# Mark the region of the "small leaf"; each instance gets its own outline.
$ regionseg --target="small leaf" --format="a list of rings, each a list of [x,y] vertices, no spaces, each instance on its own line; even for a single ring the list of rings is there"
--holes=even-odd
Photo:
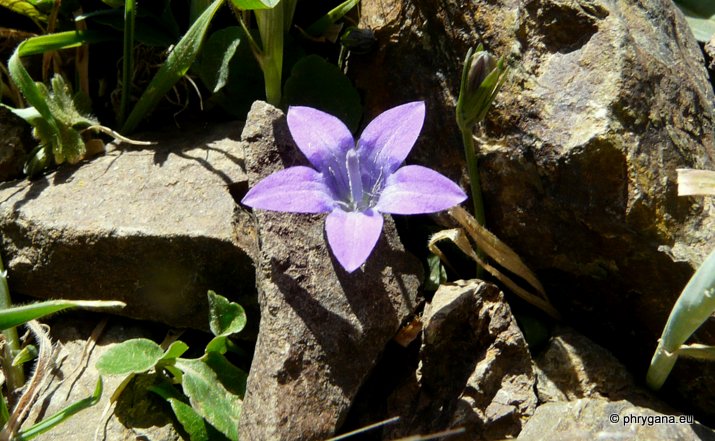
[[[231,363],[221,354],[215,352],[213,353],[208,353],[203,358],[204,362],[216,372],[219,380],[226,388],[230,392],[241,398],[245,397],[247,378],[247,373]]]
[[[288,105],[295,105],[310,106],[331,114],[343,121],[351,131],[356,132],[362,115],[362,108],[359,94],[350,81],[337,66],[329,63],[317,55],[310,55],[301,59],[294,65],[291,75],[287,80],[284,88],[285,100]]]
[[[38,354],[38,350],[36,346],[32,345],[28,345],[23,348],[12,360],[12,366],[19,366],[27,362],[35,359]]]
[[[246,316],[242,307],[236,303],[230,302],[225,298],[212,291],[208,291],[209,317],[209,323],[212,333],[217,336],[225,336],[239,332],[246,326]]]
[[[35,8],[31,2],[24,0],[0,0],[0,7],[5,7],[16,13],[27,17],[31,19],[36,22],[47,22],[47,16],[41,13]]]
[[[199,73],[202,80],[207,87],[215,93],[225,86],[229,76],[229,64],[231,60],[236,53],[242,38],[243,32],[240,27],[234,26],[215,31],[207,40],[202,51]]]
[[[201,360],[183,359],[176,359],[176,367],[183,371],[182,382],[183,390],[189,398],[193,408],[211,424],[230,439],[238,440],[238,424],[242,401],[238,396],[229,392],[219,380],[217,373]]]
[[[270,9],[276,6],[281,0],[230,0],[235,8],[242,10],[253,10]]]
[[[325,15],[312,24],[306,29],[306,33],[314,37],[320,37],[327,31],[329,27],[346,14],[359,3],[359,0],[345,0],[344,2],[334,8]]]
[[[680,8],[683,13],[697,40],[701,42],[706,43],[710,40],[715,33],[715,5],[712,1],[692,0],[675,0],[676,5]]]
[[[140,338],[126,341],[118,344],[108,349],[99,359],[96,364],[97,370],[103,375],[125,375],[135,373],[142,373],[147,371],[154,367],[158,361],[162,359],[164,352],[160,346],[151,340]]]
[[[441,284],[445,282],[447,278],[445,269],[441,262],[440,257],[434,254],[430,254],[427,259],[429,269],[429,273],[425,283],[424,289],[428,291],[434,291],[438,289]]]
[[[207,441],[212,440],[225,439],[225,437],[214,428],[208,424],[204,418],[200,415],[188,404],[184,401],[185,397],[178,393],[174,387],[166,382],[149,387],[149,390],[159,395],[169,403],[177,419],[189,436],[190,441]]]
[[[177,358],[184,354],[189,348],[187,344],[181,341],[174,341],[165,352],[161,358],[161,360],[172,360]]]

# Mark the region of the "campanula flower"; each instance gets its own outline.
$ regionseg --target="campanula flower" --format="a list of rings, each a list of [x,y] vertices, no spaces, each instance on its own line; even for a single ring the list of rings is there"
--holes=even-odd
[[[327,240],[336,259],[346,271],[353,272],[365,262],[379,239],[383,225],[382,213],[397,214],[414,214],[438,212],[458,204],[466,199],[466,195],[460,187],[439,173],[418,165],[400,166],[412,148],[424,123],[425,107],[423,102],[412,102],[385,111],[369,123],[356,143],[348,128],[337,117],[309,107],[290,107],[287,114],[287,122],[294,141],[313,167],[295,166],[273,173],[256,184],[243,198],[242,203],[253,208],[294,213],[329,213],[325,222]]]

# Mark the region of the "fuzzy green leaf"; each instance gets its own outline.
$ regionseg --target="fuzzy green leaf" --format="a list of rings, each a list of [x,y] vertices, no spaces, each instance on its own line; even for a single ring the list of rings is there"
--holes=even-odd
[[[241,306],[234,302],[230,302],[225,298],[212,291],[208,291],[209,317],[209,323],[212,333],[217,336],[225,336],[239,332],[246,326],[246,317],[245,312]]]
[[[214,93],[220,90],[226,85],[229,75],[229,64],[231,60],[236,53],[242,38],[243,32],[240,27],[235,26],[222,29],[215,32],[209,37],[202,52],[201,60],[199,70],[200,76],[205,85]]]
[[[187,344],[181,341],[174,341],[165,352],[161,358],[162,361],[172,360],[177,358],[184,354],[189,348]]]
[[[142,338],[128,340],[118,344],[108,349],[99,359],[96,364],[97,370],[103,375],[126,375],[134,373],[142,373],[147,371],[154,367],[159,360],[164,356],[164,350],[157,344],[150,340]]]
[[[281,0],[231,0],[234,7],[241,10],[253,10],[270,9],[276,6]]]
[[[0,7],[5,7],[16,13],[27,17],[31,19],[36,22],[47,22],[47,16],[39,12],[32,3],[32,2],[20,0],[0,0]]]
[[[193,409],[203,417],[212,425],[230,439],[238,440],[238,425],[242,402],[239,396],[228,391],[220,381],[217,373],[201,360],[185,359],[176,359],[176,367],[183,372],[182,385],[184,392],[189,398]]]

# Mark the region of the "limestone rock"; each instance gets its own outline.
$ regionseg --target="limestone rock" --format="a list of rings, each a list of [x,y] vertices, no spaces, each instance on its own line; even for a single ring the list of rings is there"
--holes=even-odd
[[[43,419],[80,400],[92,396],[99,374],[95,368],[96,360],[113,345],[132,338],[148,338],[160,341],[164,337],[147,325],[120,318],[111,318],[97,339],[97,344],[84,355],[90,337],[101,318],[85,312],[64,315],[50,321],[52,340],[62,345],[50,380],[43,389],[38,401],[32,408],[24,425],[25,429],[34,423]],[[182,439],[175,426],[170,406],[162,399],[145,389],[130,383],[118,400],[113,412],[104,414],[113,393],[125,378],[121,376],[104,376],[103,381],[103,395],[97,404],[81,411],[49,431],[35,438],[41,441],[64,440],[87,441],[99,440],[116,441],[132,441],[138,439],[149,441],[177,441]]]
[[[594,398],[565,402],[547,403],[539,406],[533,416],[527,423],[517,439],[527,441],[587,441],[599,439],[615,439],[627,441],[644,440],[658,441],[681,440],[715,440],[715,433],[710,429],[685,416],[683,423],[679,422],[680,415],[665,415],[644,407],[636,406],[627,401],[610,401],[603,399]],[[671,417],[677,422],[670,422]]]
[[[54,172],[37,180],[3,184],[0,188],[0,232],[3,254],[9,273],[9,282],[13,292],[41,298],[112,299],[125,301],[128,305],[121,313],[140,318],[164,322],[177,326],[208,328],[206,290],[212,289],[224,296],[237,299],[238,295],[255,293],[252,265],[242,244],[247,239],[236,234],[233,227],[235,204],[228,187],[245,181],[238,145],[240,125],[231,124],[187,132],[153,134],[159,144],[144,148],[118,146],[105,155],[75,166],[63,166]]]
[[[344,420],[354,396],[388,341],[392,338],[404,320],[415,311],[422,268],[416,259],[404,251],[390,217],[386,219],[382,237],[364,267],[348,275],[332,257],[324,238],[324,216],[293,214],[255,210],[253,215],[257,237],[256,276],[261,312],[260,330],[249,377],[239,428],[241,440],[308,440],[328,438]],[[257,102],[252,107],[242,137],[244,143],[246,168],[251,186],[270,173],[289,166],[308,164],[291,140],[283,113],[265,103]]]
[[[555,305],[573,325],[644,372],[673,303],[694,270],[715,244],[715,206],[712,199],[679,198],[676,193],[676,167],[714,169],[713,126],[713,92],[703,65],[702,53],[682,16],[670,0],[525,0],[498,0],[467,7],[455,0],[441,1],[439,9],[426,0],[364,0],[360,24],[373,29],[380,43],[375,54],[351,57],[350,72],[366,97],[369,115],[398,103],[421,98],[427,101],[427,119],[412,158],[456,177],[463,173],[462,147],[453,117],[462,61],[468,47],[483,42],[490,51],[508,56],[512,72],[486,122],[481,138],[480,168],[489,228],[516,250],[539,275]],[[712,414],[714,393],[697,406]],[[712,326],[701,335],[703,342],[715,343]]]
[[[395,439],[401,436],[432,433],[452,428],[464,428],[466,433],[449,438],[468,440],[497,439],[516,436],[536,408],[535,375],[528,347],[502,294],[494,285],[476,281],[460,281],[439,287],[432,301],[425,309],[423,317],[424,325],[418,372],[395,393],[388,404],[388,414],[401,416],[399,423],[385,427],[383,439]]]

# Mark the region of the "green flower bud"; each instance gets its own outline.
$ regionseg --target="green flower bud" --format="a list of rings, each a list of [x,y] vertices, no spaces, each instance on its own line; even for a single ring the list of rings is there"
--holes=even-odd
[[[476,52],[470,48],[465,59],[459,97],[457,105],[457,122],[461,130],[469,130],[484,119],[487,111],[506,78],[507,69],[504,65],[503,59],[497,59],[479,45]]]

